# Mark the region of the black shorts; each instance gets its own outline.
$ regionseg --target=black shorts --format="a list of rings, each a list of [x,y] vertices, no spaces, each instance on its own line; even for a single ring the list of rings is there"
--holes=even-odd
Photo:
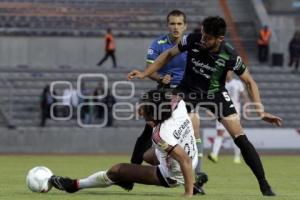
[[[230,115],[235,114],[237,113],[233,103],[226,89],[224,89],[221,91],[214,93],[200,93],[190,92],[181,88],[176,88],[174,91],[175,94],[182,96],[187,105],[187,109],[189,113],[193,110],[198,111],[200,106],[201,107],[207,109],[215,115],[218,119],[219,120]]]

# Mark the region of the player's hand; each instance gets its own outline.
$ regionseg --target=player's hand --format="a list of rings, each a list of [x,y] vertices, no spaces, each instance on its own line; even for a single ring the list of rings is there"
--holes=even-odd
[[[166,85],[169,84],[172,78],[171,75],[168,74],[164,76],[162,80],[162,83]]]
[[[264,113],[260,114],[262,120],[263,120],[279,127],[282,126],[282,119],[279,117],[266,112],[262,112]]]
[[[138,70],[135,70],[131,71],[131,72],[127,74],[127,80],[133,80],[135,78],[142,79],[146,78],[145,77],[144,73]]]

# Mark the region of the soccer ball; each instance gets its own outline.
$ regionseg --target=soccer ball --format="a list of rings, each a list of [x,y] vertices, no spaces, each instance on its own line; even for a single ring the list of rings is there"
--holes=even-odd
[[[35,167],[30,170],[29,171],[26,178],[26,183],[28,187],[31,191],[41,193],[45,193],[49,191],[52,187],[53,186],[49,183],[48,182],[49,178],[53,175],[52,171],[46,167],[42,166],[39,166]]]

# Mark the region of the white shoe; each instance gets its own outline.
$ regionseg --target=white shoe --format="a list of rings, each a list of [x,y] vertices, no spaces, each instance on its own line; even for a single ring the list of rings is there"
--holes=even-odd
[[[213,162],[216,163],[218,162],[218,156],[216,156],[210,153],[209,155],[208,153],[208,159]]]
[[[233,163],[234,162],[236,164],[241,164],[241,158],[239,157],[234,157]]]

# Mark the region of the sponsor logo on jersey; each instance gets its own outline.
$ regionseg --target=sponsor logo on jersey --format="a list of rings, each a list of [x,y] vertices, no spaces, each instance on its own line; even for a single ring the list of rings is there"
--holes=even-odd
[[[192,49],[193,52],[198,53],[200,51],[197,49]]]
[[[217,69],[212,67],[207,64],[205,64],[199,61],[194,58],[192,58],[191,61],[194,65],[193,70],[194,72],[203,76],[207,79],[210,79],[211,77],[210,75],[206,73],[206,70],[209,71],[213,72],[217,70]]]
[[[163,44],[167,43],[167,39],[163,39],[165,40],[158,40],[158,44],[161,45],[159,44]]]
[[[174,131],[173,134],[176,139],[179,139],[181,137],[182,133],[186,128],[190,122],[188,119],[186,119],[179,128],[179,129]]]
[[[204,64],[204,63],[200,61],[195,59],[196,58],[192,58],[191,61],[196,67],[204,68],[205,69],[213,72],[216,71],[216,68],[214,68],[208,65],[209,64]]]

